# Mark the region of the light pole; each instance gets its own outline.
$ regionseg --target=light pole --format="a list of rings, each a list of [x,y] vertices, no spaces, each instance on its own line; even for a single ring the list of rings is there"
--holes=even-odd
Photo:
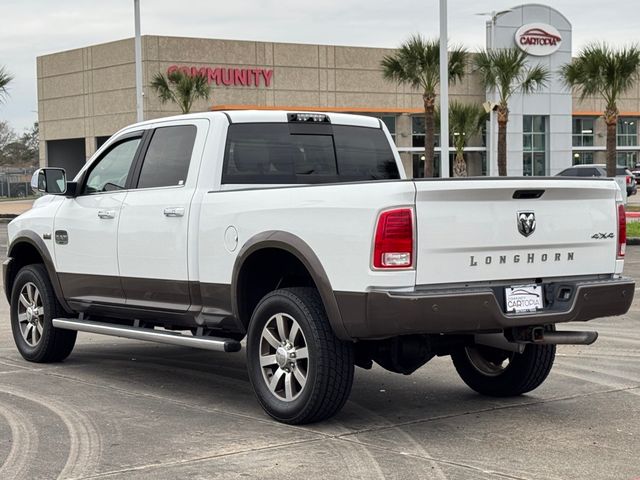
[[[440,176],[443,178],[449,177],[449,112],[448,89],[448,44],[447,21],[447,0],[440,0],[439,12],[440,16],[440,49],[439,53],[440,81]]]
[[[498,173],[496,145],[495,144],[496,121],[495,116],[495,109],[491,108],[489,112],[490,114],[489,152],[488,159],[489,163],[488,168],[488,175],[493,176]],[[478,13],[475,15],[484,16],[489,16],[490,20],[486,23],[489,23],[491,27],[490,36],[490,42],[487,50],[491,51],[495,51],[495,31],[496,21],[499,16],[512,11],[511,9],[506,9],[506,10]],[[494,96],[494,92],[491,90],[491,96]],[[493,97],[489,101],[494,101]]]
[[[134,45],[135,53],[135,74],[136,96],[136,107],[137,121],[140,122],[144,120],[143,109],[142,71],[141,50],[140,16],[140,0],[134,0],[134,11],[135,33]]]

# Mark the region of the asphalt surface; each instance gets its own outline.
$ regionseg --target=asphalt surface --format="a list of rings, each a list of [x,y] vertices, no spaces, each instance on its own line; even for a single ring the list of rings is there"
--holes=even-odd
[[[30,209],[32,206],[34,199],[27,199],[25,200],[10,200],[0,201],[0,215],[18,215]]]
[[[410,479],[640,479],[640,300],[636,300],[628,315],[569,327],[597,329],[601,338],[591,347],[561,346],[550,378],[536,391],[515,399],[485,399],[465,387],[447,358],[435,359],[410,377],[391,374],[377,367],[370,371],[357,370],[352,396],[340,414],[325,423],[304,427],[285,426],[268,419],[255,400],[246,374],[244,353],[215,353],[80,333],[74,353],[62,364],[47,365],[26,363],[15,350],[10,328],[7,302],[1,298],[0,309],[0,479],[104,478],[195,479],[224,478],[376,479],[385,478]],[[640,278],[640,247],[629,247],[626,274]],[[0,225],[0,254],[6,251],[6,226]]]

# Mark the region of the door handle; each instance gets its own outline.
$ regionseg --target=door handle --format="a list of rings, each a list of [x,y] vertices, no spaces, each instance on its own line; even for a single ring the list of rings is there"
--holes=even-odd
[[[98,213],[98,217],[101,219],[111,219],[115,218],[115,211],[111,210],[99,210]]]
[[[182,207],[168,207],[164,209],[164,215],[168,217],[183,217],[185,213],[185,209]]]

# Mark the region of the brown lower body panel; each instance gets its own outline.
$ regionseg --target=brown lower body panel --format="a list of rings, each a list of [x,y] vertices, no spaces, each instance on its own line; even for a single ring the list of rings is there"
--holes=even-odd
[[[624,278],[601,281],[565,283],[573,293],[568,301],[553,300],[545,309],[535,313],[515,314],[506,314],[494,290],[490,288],[465,289],[455,291],[409,292],[372,291],[364,293],[334,292],[349,335],[354,339],[381,338],[413,334],[464,333],[496,331],[511,327],[541,325],[575,321],[585,321],[597,318],[624,314],[628,311],[634,296],[635,284],[633,280]]]
[[[123,277],[69,273],[57,273],[65,297],[76,311],[91,313],[97,312],[105,316],[113,315],[119,318],[164,319],[173,324],[182,323],[193,325],[208,325],[229,324],[228,319],[233,316],[231,305],[231,286],[227,284],[217,284],[157,279]],[[233,321],[232,327],[238,322]]]

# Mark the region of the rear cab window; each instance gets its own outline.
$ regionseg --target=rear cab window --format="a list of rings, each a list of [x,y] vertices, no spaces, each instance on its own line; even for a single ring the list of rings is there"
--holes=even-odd
[[[305,125],[282,123],[238,123],[229,125],[227,137],[222,179],[222,184],[310,184],[399,179],[400,175],[393,152],[382,129],[340,125]]]

